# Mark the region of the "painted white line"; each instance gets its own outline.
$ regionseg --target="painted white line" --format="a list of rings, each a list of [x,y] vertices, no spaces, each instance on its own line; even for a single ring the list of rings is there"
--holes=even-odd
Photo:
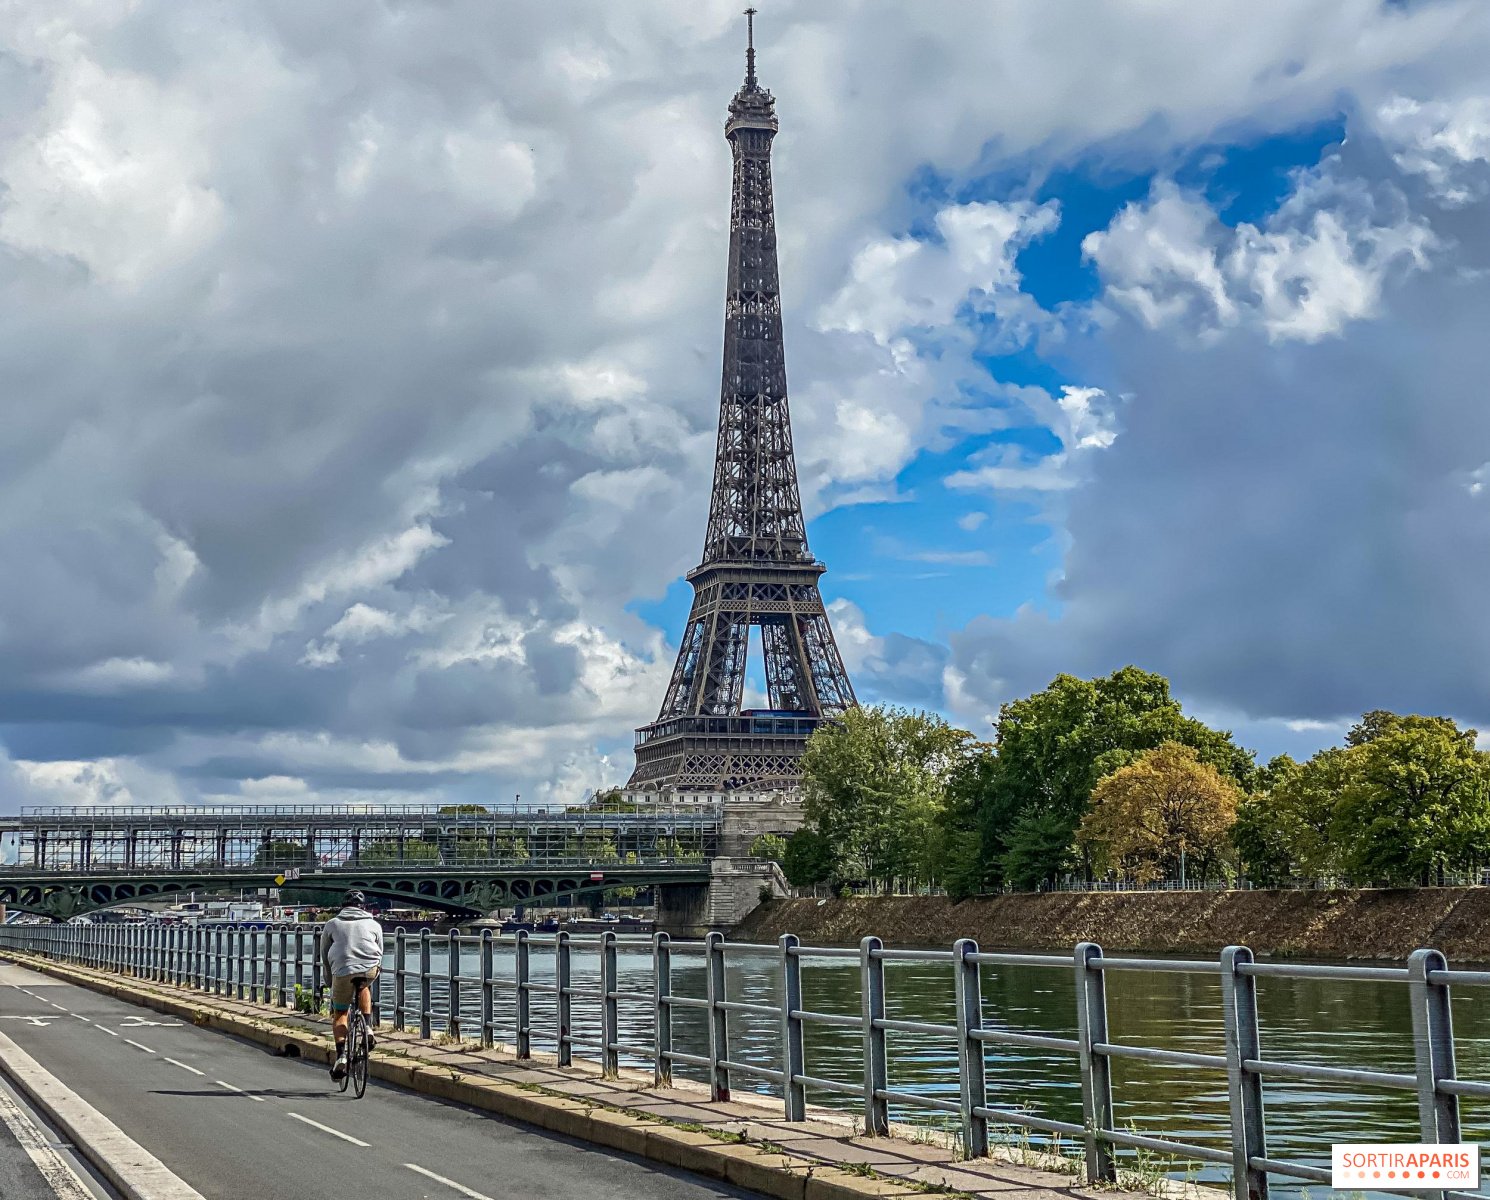
[[[75,1018],[87,1023],[91,1023],[91,1019],[78,1013],[71,1013]]]
[[[194,1067],[167,1056],[162,1056],[165,1061],[200,1076],[205,1076],[206,1073]]]
[[[0,1033],[0,1068],[60,1129],[99,1172],[119,1191],[127,1196],[148,1196],[155,1200],[203,1200],[201,1194],[182,1181],[161,1162],[49,1072],[10,1039]]]
[[[242,1089],[236,1086],[221,1080],[214,1080],[217,1084],[232,1092],[244,1095],[251,1100],[258,1102],[265,1102],[263,1097],[248,1094]]]
[[[457,1182],[437,1174],[413,1163],[404,1163],[405,1167],[428,1178],[436,1181],[474,1200],[492,1200],[492,1198]]]
[[[317,1129],[363,1148],[367,1148],[370,1144],[336,1129],[318,1122],[294,1112],[288,1112],[287,1115]],[[483,1196],[482,1200],[490,1200]]]
[[[24,1150],[58,1200],[92,1200],[92,1193],[87,1190],[67,1163],[56,1151],[43,1131],[4,1093],[0,1091],[0,1118]]]
[[[69,1011],[64,1006],[48,1000],[46,1003],[59,1010],[65,1012]]]
[[[127,1043],[147,1053],[155,1054],[156,1052],[151,1048],[140,1043],[136,1042],[131,1039],[124,1039]]]
[[[95,1027],[111,1036],[119,1037],[119,1034],[103,1025],[95,1022]]]

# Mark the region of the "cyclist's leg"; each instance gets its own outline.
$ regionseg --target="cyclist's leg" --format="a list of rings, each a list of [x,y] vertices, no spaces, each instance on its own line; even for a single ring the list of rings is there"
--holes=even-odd
[[[358,993],[358,1006],[365,1018],[365,1027],[367,1031],[367,1046],[370,1051],[376,1042],[372,1029],[372,981],[379,972],[379,968],[374,967],[365,976]]]
[[[333,1076],[339,1078],[338,1071],[344,1074],[346,1065],[346,1045],[348,1026],[348,1010],[353,1000],[354,981],[352,976],[336,976],[333,980],[331,995],[331,1009],[333,1017],[333,1039],[335,1047],[335,1059],[332,1069]]]

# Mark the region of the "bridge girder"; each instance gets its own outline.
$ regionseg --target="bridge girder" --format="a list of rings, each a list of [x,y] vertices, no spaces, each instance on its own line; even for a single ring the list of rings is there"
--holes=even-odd
[[[603,880],[593,880],[591,868],[561,870],[321,871],[280,886],[273,871],[166,875],[43,873],[0,876],[0,905],[62,921],[74,916],[147,901],[156,901],[191,892],[281,887],[285,891],[342,891],[354,889],[410,907],[433,908],[460,913],[486,912],[504,905],[535,904],[627,886],[651,886],[708,882],[708,863],[661,867],[606,867]]]

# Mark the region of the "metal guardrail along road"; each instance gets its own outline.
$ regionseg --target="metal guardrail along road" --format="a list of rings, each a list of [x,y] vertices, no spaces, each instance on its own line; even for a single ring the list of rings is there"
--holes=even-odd
[[[1121,1150],[1148,1151],[1230,1167],[1236,1200],[1266,1200],[1270,1175],[1330,1184],[1328,1169],[1270,1156],[1263,1093],[1265,1079],[1289,1079],[1416,1093],[1419,1129],[1391,1131],[1399,1141],[1461,1142],[1460,1097],[1490,1099],[1490,1083],[1456,1077],[1450,988],[1490,986],[1490,971],[1452,970],[1436,949],[1414,951],[1405,967],[1298,965],[1256,962],[1247,947],[1231,946],[1216,961],[1109,957],[1095,943],[1079,943],[1072,956],[984,953],[968,938],[946,950],[895,950],[870,937],[857,948],[804,946],[789,933],[774,946],[727,942],[717,933],[700,942],[675,942],[660,933],[651,940],[651,988],[620,989],[616,937],[464,935],[434,937],[427,932],[392,937],[393,1027],[474,1039],[490,1048],[507,1031],[519,1058],[533,1055],[536,1005],[553,1013],[558,1064],[588,1052],[608,1075],[619,1071],[623,1055],[652,1064],[656,1083],[666,1087],[679,1063],[704,1070],[713,1100],[728,1099],[734,1078],[764,1081],[781,1097],[787,1121],[804,1120],[810,1092],[846,1093],[861,1098],[865,1132],[888,1134],[891,1105],[953,1115],[968,1157],[990,1153],[990,1126],[1011,1126],[1074,1138],[1084,1148],[1086,1178],[1093,1183],[1114,1181]],[[291,1007],[298,993],[320,993],[319,929],[303,926],[268,928],[77,924],[0,927],[0,947],[268,1005]],[[1416,1070],[1410,1074],[1269,1059],[1258,1020],[1257,980],[1273,977],[1400,983],[1411,1010]],[[1213,1055],[1112,1042],[1107,1023],[1106,977],[1125,971],[1185,973],[1219,978],[1224,1010],[1224,1050]],[[1229,1145],[1209,1145],[1121,1130],[1115,1122],[1112,1063],[1125,1058],[1213,1072],[1226,1080],[1230,1125]],[[1000,1102],[991,1093],[985,1073],[987,1048],[1000,1045],[1062,1052],[1079,1063],[1083,1122],[1056,1120]],[[1020,1032],[984,1021],[981,971],[997,967],[1043,968],[1072,978],[1078,1015],[1075,1039]],[[887,1017],[886,965],[898,962],[947,964],[957,1020],[952,1025]],[[894,1086],[887,1035],[893,1031],[941,1038],[960,1068],[957,1101]],[[860,975],[861,1012],[858,1016],[809,1010],[803,1003],[803,965],[815,959],[855,959]],[[807,1073],[809,1030],[828,1026],[854,1029],[862,1038],[861,1080],[832,1079]],[[777,1005],[747,1002],[727,994],[726,955],[773,956],[779,973]],[[731,1053],[731,1014],[766,1018],[780,1029],[773,1061],[740,1061]],[[674,1014],[684,1008],[705,1014],[707,1053],[688,1053],[674,1046]],[[703,995],[674,992],[673,959],[681,953],[703,957]],[[622,1042],[619,1016],[622,1003],[650,1009],[651,1041]],[[578,952],[599,956],[599,987],[575,986],[572,961]],[[499,944],[513,948],[516,980],[499,985],[492,966]],[[575,1004],[598,1009],[598,1038],[575,1033]],[[477,1029],[463,1027],[463,996],[479,997]],[[534,978],[534,949],[552,954],[552,974]],[[1486,1200],[1483,1192],[1423,1191],[1442,1200]],[[379,1020],[388,998],[380,975],[373,993]],[[445,970],[432,966],[435,947],[445,950]],[[498,993],[510,1006],[498,1016]]]

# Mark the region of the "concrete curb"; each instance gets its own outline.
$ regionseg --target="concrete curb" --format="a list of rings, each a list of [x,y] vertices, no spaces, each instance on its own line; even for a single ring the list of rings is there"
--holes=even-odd
[[[370,1062],[370,1076],[414,1092],[464,1105],[579,1140],[728,1183],[779,1200],[839,1200],[922,1195],[926,1190],[879,1178],[868,1178],[832,1167],[795,1161],[784,1153],[745,1143],[724,1142],[707,1134],[680,1128],[650,1115],[642,1116],[491,1080],[462,1075],[457,1069],[417,1060],[376,1056]],[[301,1058],[330,1064],[331,1048],[325,1036],[228,1013],[182,998],[151,991],[128,982],[101,979],[64,965],[8,951],[0,953],[0,958],[77,985],[263,1045],[283,1054],[291,1047]]]
[[[0,1033],[0,1071],[69,1138],[76,1148],[126,1200],[203,1200],[203,1196],[48,1071],[9,1038]]]

